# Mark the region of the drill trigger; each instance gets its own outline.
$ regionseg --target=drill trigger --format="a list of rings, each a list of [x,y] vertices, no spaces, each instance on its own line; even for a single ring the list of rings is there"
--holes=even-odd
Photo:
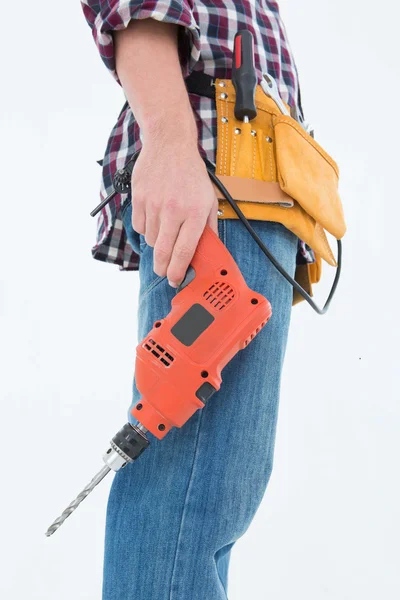
[[[196,275],[195,269],[190,265],[189,265],[184,278],[180,285],[179,285],[177,289],[177,293],[178,293],[184,289],[187,285],[193,281]]]

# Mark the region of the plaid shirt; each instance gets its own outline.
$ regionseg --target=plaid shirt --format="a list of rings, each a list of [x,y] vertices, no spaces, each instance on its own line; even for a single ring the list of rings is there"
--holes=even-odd
[[[282,98],[290,105],[294,105],[298,98],[298,82],[296,66],[288,43],[284,26],[281,20],[277,2],[272,0],[81,0],[82,7],[101,57],[114,78],[118,81],[115,65],[113,31],[125,28],[131,20],[151,18],[180,26],[178,49],[184,78],[193,70],[203,71],[216,78],[230,78],[234,35],[239,29],[248,28],[254,35],[255,65],[259,82],[263,72],[268,71],[277,81]],[[97,242],[91,252],[96,259],[117,264],[124,270],[138,269],[139,257],[133,251],[126,238],[120,215],[121,204],[128,197],[118,195],[102,211],[98,220]],[[110,135],[102,165],[101,200],[113,190],[113,178],[116,171],[124,166],[130,156],[141,147],[140,131],[130,108],[126,102]],[[190,100],[197,123],[199,134],[199,151],[215,164],[217,127],[215,103],[212,99],[190,94]],[[313,261],[313,256],[301,241],[299,248],[298,262]]]

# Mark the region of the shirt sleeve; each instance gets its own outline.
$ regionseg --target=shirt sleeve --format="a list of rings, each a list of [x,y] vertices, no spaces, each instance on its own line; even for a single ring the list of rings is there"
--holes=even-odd
[[[92,34],[101,57],[103,61],[115,79],[119,82],[118,76],[116,72],[113,36],[113,32],[126,28],[132,20],[152,18],[161,22],[171,23],[179,25],[178,36],[178,50],[184,78],[191,72],[200,55],[200,31],[193,13],[193,0],[80,0],[85,17],[92,31]]]

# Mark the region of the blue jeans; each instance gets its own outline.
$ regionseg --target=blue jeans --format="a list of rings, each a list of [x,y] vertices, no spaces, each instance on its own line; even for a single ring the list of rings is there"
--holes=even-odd
[[[284,357],[292,303],[292,288],[268,261],[240,222],[236,220],[219,220],[219,234],[238,264],[249,286],[267,297],[273,306],[273,316],[263,331],[227,365],[222,374],[223,382],[220,391],[180,429],[173,429],[162,441],[149,434],[151,446],[138,460],[115,474],[108,502],[106,526],[103,589],[103,600],[226,600],[229,558],[233,545],[246,532],[263,498],[272,468],[281,372]],[[128,204],[124,213],[124,223],[130,243],[140,256],[139,341],[147,334],[156,320],[167,315],[175,290],[153,272],[153,250],[131,227],[131,208]],[[290,274],[294,274],[298,239],[282,225],[269,222],[252,221],[257,233]],[[137,403],[140,396],[134,383],[132,405]],[[129,414],[130,423],[138,422]]]

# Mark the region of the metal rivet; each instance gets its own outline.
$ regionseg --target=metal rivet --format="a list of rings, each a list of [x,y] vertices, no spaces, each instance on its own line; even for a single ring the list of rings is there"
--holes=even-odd
[[[222,117],[221,120],[223,123],[228,123],[228,119],[226,117]]]
[[[220,81],[222,82],[219,82],[219,86],[222,87],[226,87],[226,83],[224,81]]]
[[[267,136],[265,137],[267,138],[265,138],[268,143],[272,143],[273,141],[273,139],[271,137]]]
[[[221,99],[227,99],[228,97],[229,96],[225,93],[221,93],[220,96]]]
[[[224,214],[223,211],[224,210],[218,209],[218,216],[222,216]]]
[[[241,129],[239,128],[235,128],[234,132],[235,134],[239,134],[241,133]]]
[[[252,136],[256,136],[256,131],[255,130],[251,130],[251,134]]]

